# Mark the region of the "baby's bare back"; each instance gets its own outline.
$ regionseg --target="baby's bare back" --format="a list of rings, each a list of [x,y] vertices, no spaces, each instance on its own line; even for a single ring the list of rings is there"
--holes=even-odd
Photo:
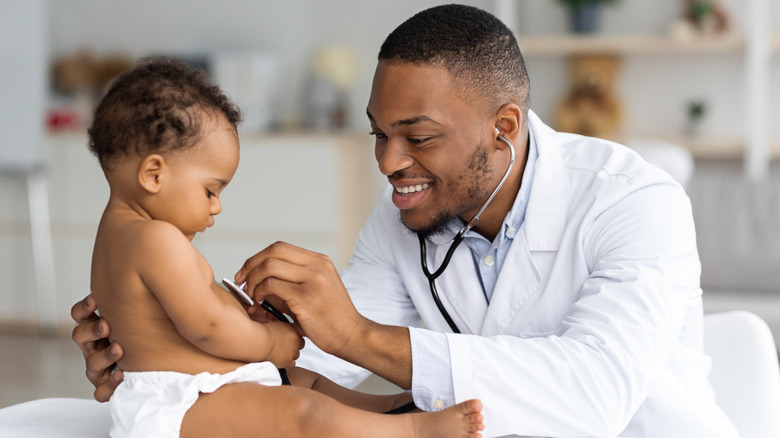
[[[111,328],[111,341],[117,341],[125,350],[125,355],[118,365],[125,371],[175,371],[193,374],[205,371],[214,372],[227,372],[243,364],[215,357],[197,348],[181,335],[153,290],[149,288],[143,274],[144,270],[155,269],[164,271],[169,261],[181,258],[186,254],[150,243],[144,236],[157,221],[134,217],[126,212],[106,210],[99,226],[93,253],[91,279],[91,290],[100,310],[101,316],[107,320]],[[191,269],[192,276],[201,276],[212,285],[215,294],[223,295],[232,300],[227,293],[214,283],[212,271],[205,260],[190,244],[188,249],[197,255]],[[187,300],[187,291],[181,291],[179,300]],[[170,227],[171,232],[178,231]]]

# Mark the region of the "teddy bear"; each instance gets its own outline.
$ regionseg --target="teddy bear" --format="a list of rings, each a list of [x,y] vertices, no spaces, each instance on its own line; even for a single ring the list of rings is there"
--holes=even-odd
[[[57,91],[64,93],[74,93],[81,92],[92,93],[100,95],[104,89],[118,74],[132,66],[132,60],[120,55],[109,55],[102,57],[96,57],[90,51],[82,50],[73,54],[64,56],[56,60],[53,66],[53,73],[54,85]]]
[[[52,80],[53,89],[57,94],[56,104],[50,105],[47,117],[47,125],[51,130],[74,129],[80,129],[89,124],[95,106],[109,84],[119,74],[132,66],[132,59],[119,55],[109,55],[97,57],[87,50],[81,50],[73,54],[64,55],[56,60],[52,66]]]
[[[620,66],[620,59],[615,55],[578,55],[570,57],[570,89],[558,106],[556,119],[557,129],[561,131],[608,139],[615,139],[623,119],[623,111],[621,102],[613,90]]]

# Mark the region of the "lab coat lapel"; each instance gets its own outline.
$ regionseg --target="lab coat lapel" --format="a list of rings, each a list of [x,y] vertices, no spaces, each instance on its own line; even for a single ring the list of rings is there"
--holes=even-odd
[[[504,333],[505,329],[522,305],[538,290],[542,276],[534,261],[527,244],[525,234],[521,231],[515,238],[504,262],[503,266],[496,283],[486,317],[480,333],[483,337]]]
[[[487,336],[504,333],[507,326],[518,313],[520,308],[539,291],[540,286],[546,282],[544,277],[548,275],[552,258],[541,255],[557,251],[564,231],[566,219],[566,202],[564,190],[565,184],[562,160],[553,131],[543,123],[533,112],[529,110],[529,126],[536,142],[538,154],[524,223],[515,238],[499,273],[490,304],[481,332],[482,336]]]
[[[441,301],[462,333],[477,333],[483,323],[488,306],[478,276],[475,272],[473,257],[471,251],[464,243],[454,253],[449,266],[436,282]],[[436,246],[433,257],[434,262],[431,268],[440,266],[449,248],[448,244]]]
[[[565,190],[566,183],[562,157],[554,131],[540,120],[533,112],[529,110],[529,127],[532,131],[536,142],[538,155],[535,167],[535,172],[528,203],[524,225],[528,248],[531,252],[536,251],[557,251],[566,225],[567,200]]]

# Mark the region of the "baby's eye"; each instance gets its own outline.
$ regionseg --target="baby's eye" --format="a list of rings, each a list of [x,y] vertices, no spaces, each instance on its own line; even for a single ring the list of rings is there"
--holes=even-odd
[[[211,192],[210,190],[206,189],[207,197],[210,198],[216,196],[215,193]]]

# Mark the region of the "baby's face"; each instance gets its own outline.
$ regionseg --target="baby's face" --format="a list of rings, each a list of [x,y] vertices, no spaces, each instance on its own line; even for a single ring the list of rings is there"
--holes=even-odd
[[[204,124],[204,134],[199,143],[192,147],[175,153],[168,162],[169,166],[168,179],[158,194],[166,197],[162,210],[157,212],[155,219],[164,220],[171,223],[181,230],[188,239],[192,240],[197,232],[203,232],[215,222],[213,217],[221,212],[220,194],[231,180],[237,168],[239,160],[239,142],[235,130],[222,116],[217,120],[211,120]]]

